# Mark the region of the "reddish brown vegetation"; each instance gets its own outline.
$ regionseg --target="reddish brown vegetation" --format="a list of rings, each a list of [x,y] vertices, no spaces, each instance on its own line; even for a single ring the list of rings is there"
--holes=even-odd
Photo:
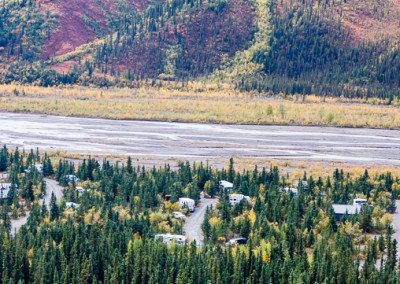
[[[383,0],[379,1],[373,0],[347,0],[346,3],[336,4],[335,3],[334,16],[339,19],[350,34],[355,44],[370,41],[382,40],[382,38],[386,38],[397,39],[400,35],[400,0]],[[278,4],[278,10],[281,12],[293,1],[289,0],[281,0],[277,2]]]
[[[103,1],[104,9],[100,6],[96,0],[58,0],[54,1],[50,0],[37,0],[37,3],[44,12],[48,10],[58,15],[58,23],[53,33],[44,44],[42,54],[44,58],[48,58],[65,54],[72,51],[81,45],[93,41],[97,36],[93,30],[86,24],[84,19],[85,17],[96,22],[103,30],[107,30],[106,12],[114,13],[116,9],[115,2],[114,0],[107,0]],[[143,9],[146,5],[146,0],[130,0],[133,9]]]
[[[179,42],[182,49],[181,58],[185,58],[183,69],[192,70],[196,70],[199,74],[206,73],[219,65],[225,56],[231,56],[238,50],[244,49],[250,44],[254,25],[254,13],[250,1],[242,0],[232,0],[227,3],[225,7],[216,7],[212,8],[208,7],[191,14],[187,15],[185,19],[180,22],[174,24],[171,22],[167,23],[166,28],[141,41],[136,41],[116,66],[119,71],[130,70],[137,74],[143,74],[152,76],[156,75],[157,65],[159,62],[161,54],[169,45]]]

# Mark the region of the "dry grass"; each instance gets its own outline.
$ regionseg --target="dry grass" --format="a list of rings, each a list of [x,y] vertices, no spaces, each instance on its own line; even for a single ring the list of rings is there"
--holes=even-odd
[[[252,171],[256,165],[260,171],[264,166],[267,170],[272,166],[277,166],[283,176],[288,174],[290,182],[302,178],[306,171],[308,176],[321,177],[325,178],[332,175],[336,169],[342,170],[346,173],[349,173],[351,177],[360,177],[367,169],[371,177],[389,172],[393,174],[393,178],[400,177],[400,167],[369,164],[354,164],[337,161],[290,160],[271,158],[251,158],[234,156],[234,167],[239,172],[248,170]],[[80,153],[73,153],[65,151],[49,151],[47,153],[56,165],[60,159],[65,159],[73,161],[78,165],[78,162],[88,158],[89,156],[100,161],[106,159],[112,163],[126,163],[127,159],[127,155],[120,155],[88,153],[84,154]],[[178,164],[182,160],[175,158],[164,158],[162,159],[149,156],[134,157],[132,159],[135,166],[150,168],[154,166],[161,167],[165,164],[169,164],[174,169],[178,169]],[[224,168],[228,169],[230,159],[219,157],[206,161],[211,167],[220,169]],[[197,161],[193,158],[190,163],[199,163],[202,161]]]
[[[379,101],[350,101],[343,99],[331,98],[323,99],[313,96],[305,98],[295,96],[286,98],[278,97],[265,97],[241,93],[228,89],[219,92],[217,86],[209,86],[205,89],[203,85],[192,84],[185,90],[178,90],[171,88],[108,89],[76,87],[60,88],[45,88],[30,86],[0,85],[0,110],[6,111],[39,113],[72,116],[96,117],[122,119],[159,120],[188,122],[242,124],[281,124],[356,127],[389,128],[400,128],[400,108],[396,106],[385,106]]]

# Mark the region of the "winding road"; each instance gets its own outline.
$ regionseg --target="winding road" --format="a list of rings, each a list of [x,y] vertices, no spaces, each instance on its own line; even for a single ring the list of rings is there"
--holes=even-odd
[[[186,220],[184,226],[184,230],[185,234],[189,241],[196,241],[197,246],[204,246],[204,238],[202,230],[202,226],[207,208],[210,207],[214,208],[218,201],[218,198],[201,198],[199,205],[191,215]]]
[[[44,204],[45,204],[49,207],[52,194],[53,193],[54,193],[58,201],[62,198],[63,194],[63,187],[59,185],[57,181],[50,179],[44,179],[46,182],[46,193],[43,200]],[[26,216],[24,216],[20,218],[15,220],[11,220],[11,234],[14,235],[27,221],[29,217],[30,212],[26,212]]]

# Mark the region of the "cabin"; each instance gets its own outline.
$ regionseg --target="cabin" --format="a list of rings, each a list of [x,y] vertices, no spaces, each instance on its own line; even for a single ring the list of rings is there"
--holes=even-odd
[[[220,187],[221,185],[222,189],[228,191],[228,192],[232,190],[233,188],[233,183],[230,182],[225,180],[221,180],[220,183]]]
[[[161,241],[166,244],[170,244],[174,242],[177,244],[181,245],[185,243],[186,241],[186,237],[182,235],[163,234],[162,234],[158,234],[154,236],[156,241]]]
[[[366,199],[357,198],[359,199],[353,199],[353,204],[349,205],[345,204],[333,204],[332,207],[335,213],[335,217],[337,221],[338,221],[342,220],[345,215],[354,215],[359,213],[360,212],[363,205],[368,204]]]
[[[9,193],[11,189],[12,185],[11,183],[0,183],[0,199],[4,199],[8,198]]]
[[[284,193],[285,192],[288,193],[292,193],[294,195],[298,195],[298,189],[296,188],[286,187],[282,189]]]
[[[250,201],[250,197],[248,196],[246,196],[242,194],[229,194],[229,201],[232,206],[233,206],[239,203],[243,200]]]
[[[195,201],[193,199],[187,198],[179,198],[179,204],[181,209],[186,207],[188,208],[190,212],[194,212],[195,208]]]

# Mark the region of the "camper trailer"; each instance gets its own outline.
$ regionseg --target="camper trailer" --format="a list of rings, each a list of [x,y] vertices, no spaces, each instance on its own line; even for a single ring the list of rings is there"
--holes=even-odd
[[[233,206],[239,203],[243,200],[249,201],[250,199],[250,197],[248,196],[246,196],[242,194],[229,194],[229,201],[232,206]]]
[[[190,212],[194,212],[195,208],[195,201],[193,199],[187,198],[179,198],[179,204],[181,209],[185,207],[187,207],[188,208]]]
[[[0,199],[7,199],[12,186],[12,184],[10,183],[0,183]]]

